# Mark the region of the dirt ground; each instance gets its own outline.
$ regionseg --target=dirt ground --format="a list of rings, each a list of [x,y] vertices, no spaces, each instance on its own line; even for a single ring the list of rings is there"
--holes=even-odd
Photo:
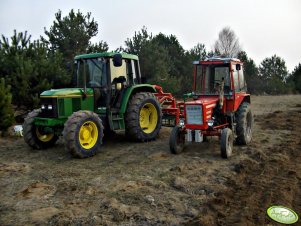
[[[282,205],[292,208],[301,216],[301,95],[293,96],[252,96],[252,107],[255,118],[255,125],[252,144],[248,146],[234,146],[234,155],[228,161],[220,157],[219,140],[211,139],[205,143],[187,145],[185,151],[178,155],[170,155],[168,143],[171,128],[162,128],[158,140],[148,143],[129,143],[121,133],[106,139],[101,151],[94,157],[86,159],[75,159],[65,150],[61,140],[54,148],[39,151],[30,149],[21,138],[0,138],[0,225],[184,225],[280,225],[268,218],[265,211],[272,205]]]

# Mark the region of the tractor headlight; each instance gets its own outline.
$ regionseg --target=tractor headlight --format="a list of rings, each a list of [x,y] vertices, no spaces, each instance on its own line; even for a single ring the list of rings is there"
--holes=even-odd
[[[212,127],[214,124],[214,120],[208,120],[207,123],[209,127]]]
[[[184,120],[185,119],[181,118],[179,124],[181,125],[179,126],[184,126],[185,124]]]
[[[45,109],[45,105],[43,105],[45,104],[41,105],[41,109],[45,110],[43,109]]]
[[[48,105],[48,110],[52,110],[53,109],[52,105]]]

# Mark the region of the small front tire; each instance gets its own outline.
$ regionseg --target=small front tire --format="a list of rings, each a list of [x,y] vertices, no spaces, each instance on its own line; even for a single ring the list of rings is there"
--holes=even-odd
[[[232,155],[233,147],[233,134],[231,129],[227,128],[226,128],[222,130],[221,135],[221,157],[224,158],[228,158]]]
[[[56,141],[58,140],[58,136],[54,133],[46,133],[43,131],[43,127],[37,126],[34,123],[34,119],[39,116],[40,112],[41,114],[41,109],[36,109],[34,110],[28,114],[24,121],[23,128],[23,134],[24,140],[28,145],[34,149],[46,149],[51,147],[55,145]]]
[[[178,126],[175,126],[172,131],[170,135],[169,144],[171,153],[175,154],[179,154],[180,153],[184,150],[185,140],[185,134],[182,128]]]

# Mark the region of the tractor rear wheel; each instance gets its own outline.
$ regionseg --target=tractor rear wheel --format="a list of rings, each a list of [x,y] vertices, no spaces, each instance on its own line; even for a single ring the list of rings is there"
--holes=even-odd
[[[236,113],[236,132],[237,136],[236,140],[237,144],[245,145],[250,143],[252,139],[253,120],[253,116],[251,110],[250,104],[246,102],[243,102]]]
[[[222,158],[228,158],[232,155],[233,147],[233,135],[232,130],[228,128],[224,128],[221,133],[221,154]]]
[[[140,93],[133,95],[128,104],[128,106],[125,119],[126,123],[126,135],[131,139],[140,141],[144,142],[154,140],[157,136],[161,128],[162,116],[160,106],[157,100],[152,93],[144,92]]]
[[[34,125],[34,118],[39,116],[41,109],[36,109],[34,110],[28,114],[24,121],[23,127],[23,131],[24,141],[31,147],[35,149],[45,149],[54,146],[57,140],[58,140],[58,136],[56,134],[52,133],[45,133],[42,127]]]
[[[183,132],[181,127],[177,126],[175,126],[172,131],[170,135],[169,143],[170,149],[170,150],[173,154],[177,154],[181,153],[184,149],[185,141],[185,136],[184,132]]]
[[[76,157],[83,158],[90,157],[96,154],[96,153],[100,148],[102,143],[103,133],[103,127],[102,122],[98,115],[93,112],[87,111],[79,111],[72,114],[65,123],[63,133],[63,138],[65,143],[65,147],[70,151],[72,155]]]

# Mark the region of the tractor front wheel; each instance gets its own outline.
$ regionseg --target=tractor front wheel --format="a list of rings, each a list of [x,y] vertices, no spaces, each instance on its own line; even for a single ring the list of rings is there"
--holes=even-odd
[[[222,158],[228,158],[232,155],[233,147],[233,134],[231,129],[227,128],[226,128],[222,130],[221,135],[221,154]]]
[[[145,92],[137,93],[131,97],[130,101],[129,101],[125,119],[126,123],[126,135],[131,139],[145,142],[146,141],[154,140],[157,136],[161,128],[162,115],[159,103],[152,93]]]
[[[34,110],[28,114],[24,121],[23,128],[23,134],[24,140],[28,145],[34,149],[45,149],[54,146],[57,140],[58,140],[58,136],[54,133],[44,132],[43,127],[37,126],[34,123],[34,118],[39,116],[41,109],[36,109]]]
[[[84,158],[94,156],[99,149],[102,143],[103,133],[103,127],[102,122],[98,115],[92,112],[88,111],[79,111],[74,113],[69,117],[64,126],[63,135],[65,146],[71,153],[74,157]]]
[[[172,131],[170,137],[169,142],[170,150],[173,154],[177,154],[181,153],[184,149],[185,141],[185,133],[184,133],[182,128],[178,126],[175,126]]]

